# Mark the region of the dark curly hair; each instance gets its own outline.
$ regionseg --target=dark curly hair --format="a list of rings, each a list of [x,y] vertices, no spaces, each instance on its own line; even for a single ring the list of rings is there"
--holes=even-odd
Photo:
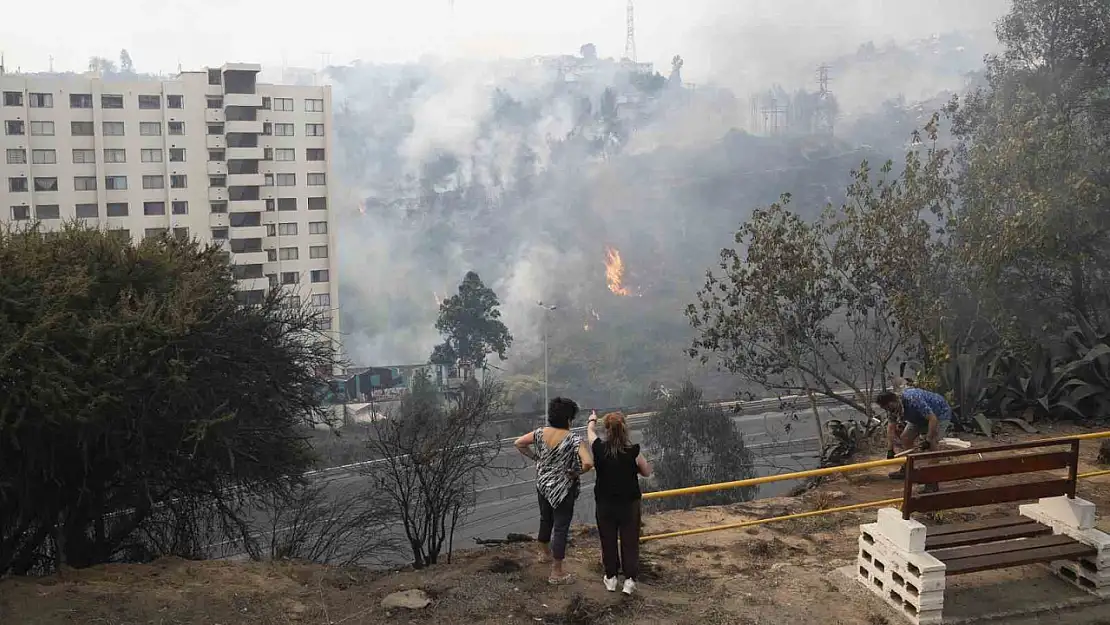
[[[564,429],[568,429],[572,420],[575,418],[579,410],[577,403],[570,399],[561,397],[555,397],[549,402],[547,419],[550,426],[554,428]]]

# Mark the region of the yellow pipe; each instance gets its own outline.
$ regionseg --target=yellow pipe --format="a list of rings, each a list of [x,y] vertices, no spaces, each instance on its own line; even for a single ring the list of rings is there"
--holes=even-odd
[[[1110,475],[1110,470],[1102,470],[1098,471],[1094,471],[1086,473],[1080,474],[1077,477],[1077,479],[1083,479],[1103,476]]]
[[[642,498],[647,500],[706,493],[789,480],[810,478],[889,466],[899,466],[905,463],[905,457],[893,458],[818,469],[759,477],[741,480],[644,493]],[[1105,438],[1110,438],[1110,431],[1099,432],[1031,441],[1041,443],[1093,440]]]
[[[897,498],[825,509],[768,518],[751,520],[724,525],[686,530],[645,536],[641,537],[640,542],[706,533],[731,529],[735,529],[775,522],[849,511],[881,506],[898,504],[902,503],[902,498]]]

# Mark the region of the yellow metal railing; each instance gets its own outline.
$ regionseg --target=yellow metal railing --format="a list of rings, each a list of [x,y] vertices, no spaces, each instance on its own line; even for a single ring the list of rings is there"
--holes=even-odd
[[[789,473],[759,477],[742,480],[645,493],[642,498],[647,500],[720,491],[775,482],[836,474],[904,464],[906,458],[902,457]],[[742,528],[770,523],[884,506],[899,506],[903,500],[898,498],[862,503],[760,519],[756,519],[716,526],[642,536],[640,542]],[[1110,438],[1110,431],[1051,438],[1031,442],[1065,442],[1075,440],[1092,440]],[[1078,479],[1084,479],[1110,475],[1110,470],[1098,470],[1077,475]],[[983,448],[984,453],[989,452],[990,448]]]

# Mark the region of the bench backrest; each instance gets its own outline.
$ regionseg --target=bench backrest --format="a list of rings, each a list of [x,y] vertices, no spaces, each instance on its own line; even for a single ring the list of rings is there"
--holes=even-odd
[[[907,455],[902,509],[904,518],[909,519],[912,512],[928,512],[1019,501],[1064,495],[1075,498],[1079,457],[1079,440],[1074,440],[1021,443],[950,451],[929,452]],[[993,486],[969,486],[952,489],[944,488],[932,493],[914,493],[914,485],[949,482],[953,481],[1052,471],[1067,469],[1067,477],[1041,473],[1037,479]],[[998,457],[982,459],[987,454]],[[969,456],[980,456],[976,459],[964,459]]]

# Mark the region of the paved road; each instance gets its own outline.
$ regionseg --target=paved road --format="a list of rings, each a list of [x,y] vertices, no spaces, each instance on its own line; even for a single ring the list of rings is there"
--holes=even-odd
[[[504,442],[494,464],[500,469],[479,487],[477,505],[455,533],[456,548],[474,547],[473,538],[504,538],[507,533],[534,533],[539,525],[534,482],[534,468],[531,461],[521,456],[509,442]],[[794,414],[777,411],[753,414],[738,414],[732,419],[744,434],[746,442],[756,456],[757,471],[760,475],[777,474],[817,467],[819,455],[816,427],[811,413]],[[329,493],[343,498],[356,496],[371,486],[370,480],[355,471],[333,472],[318,475],[318,479],[326,482]],[[576,506],[575,523],[593,524],[593,473],[583,477],[583,491]],[[762,486],[757,497],[767,497],[780,495],[789,491],[796,483],[783,481]],[[630,418],[632,442],[641,443],[646,418]],[[852,412],[839,407],[831,406],[821,409],[823,418],[854,418]]]

